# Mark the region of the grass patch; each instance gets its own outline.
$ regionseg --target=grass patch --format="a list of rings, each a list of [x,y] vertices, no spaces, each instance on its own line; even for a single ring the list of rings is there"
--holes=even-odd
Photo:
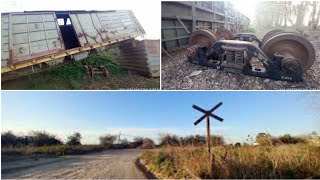
[[[31,75],[31,79],[37,79],[34,83],[26,85],[23,89],[82,89],[82,80],[87,80],[88,78],[83,68],[83,65],[89,65],[93,67],[105,66],[112,75],[126,75],[127,71],[121,67],[119,63],[115,58],[110,55],[106,53],[92,55],[91,56],[81,61],[70,63],[60,67],[50,69],[46,71]],[[38,81],[42,78],[47,79],[47,82]],[[99,78],[94,80],[100,80]]]
[[[170,147],[147,151],[142,154],[141,159],[151,172],[155,174],[160,178],[178,179],[191,178],[226,178],[230,179],[255,178],[261,179],[278,178],[320,178],[320,147],[303,144],[297,144],[295,145],[281,145],[272,147],[262,146],[255,147],[251,146],[243,147],[234,147],[220,146],[214,148],[215,158],[214,172],[211,175],[210,170],[208,155],[205,148],[197,147]]]

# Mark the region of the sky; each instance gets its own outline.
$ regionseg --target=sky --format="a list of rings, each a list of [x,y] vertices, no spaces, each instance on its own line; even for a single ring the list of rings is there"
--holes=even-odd
[[[1,4],[0,9],[1,12],[17,12],[26,11],[49,10],[132,10],[134,14],[146,32],[145,39],[160,39],[161,31],[161,20],[160,13],[161,15],[160,1],[156,0],[134,0],[136,1],[128,0],[92,0],[88,1],[80,0],[1,0]]]
[[[230,0],[236,9],[240,11],[240,13],[244,14],[246,16],[250,19],[250,23],[254,23],[256,14],[256,10],[257,6],[262,0]],[[310,6],[309,9],[306,13],[306,15],[304,21],[304,25],[307,25],[309,20],[308,17],[310,16],[311,12]],[[300,0],[296,0],[291,2],[293,3],[291,4],[296,5],[301,3],[301,1]]]
[[[203,115],[192,108],[193,103],[205,109],[209,109],[222,100],[223,105],[214,113],[224,119],[224,123],[213,119],[211,126],[213,134],[222,135],[228,143],[243,142],[249,134],[253,136],[260,132],[266,132],[276,136],[288,133],[295,135],[303,135],[320,130],[320,100],[320,93],[303,92],[273,91],[242,91],[234,92],[230,91],[218,92],[192,91],[188,92],[174,91],[119,91],[109,92],[97,91],[93,92],[85,91],[69,91],[65,92],[57,91],[37,91],[29,92],[8,91],[2,92],[1,107],[1,132],[10,130],[18,134],[26,134],[32,130],[43,130],[55,134],[63,140],[74,132],[79,131],[83,137],[83,143],[88,144],[98,143],[98,138],[107,133],[116,135],[120,133],[129,140],[136,136],[150,137],[157,141],[159,134],[171,133],[183,136],[193,134],[205,134],[205,123],[203,122],[194,127],[193,122]]]
[[[236,9],[240,11],[240,13],[241,13],[248,17],[251,21],[252,22],[254,20],[256,8],[258,1],[259,0],[246,0],[245,2],[242,0],[230,0]]]

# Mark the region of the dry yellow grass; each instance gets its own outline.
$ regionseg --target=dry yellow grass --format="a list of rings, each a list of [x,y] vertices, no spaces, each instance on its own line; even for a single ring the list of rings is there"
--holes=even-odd
[[[320,147],[307,145],[308,144],[297,144],[295,145],[264,146],[252,147],[254,146],[241,147],[228,147],[222,146],[218,147],[214,147],[215,159],[214,171],[210,175],[209,159],[205,147],[170,147],[147,151],[142,154],[141,159],[150,171],[160,178],[174,178],[178,179],[185,178],[265,178],[320,178]]]

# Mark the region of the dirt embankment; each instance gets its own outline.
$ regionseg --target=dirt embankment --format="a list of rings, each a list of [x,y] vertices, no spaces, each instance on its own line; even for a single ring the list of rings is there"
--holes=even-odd
[[[26,160],[18,162],[6,162],[2,163],[2,178],[7,179],[18,179],[22,178],[35,179],[147,179],[148,175],[141,170],[141,167],[137,166],[137,159],[140,153],[140,150],[130,149],[132,150],[109,150],[104,152],[87,155],[71,156],[61,158],[30,160]]]
[[[163,54],[162,59],[162,84],[161,82],[162,89],[169,90],[273,90],[296,89],[304,89],[309,90],[320,89],[320,31],[303,32],[306,37],[313,45],[316,52],[316,60],[310,69],[303,75],[303,82],[295,83],[283,81],[279,81],[240,74],[233,74],[214,69],[193,64],[187,62],[184,49],[171,53],[172,58]]]

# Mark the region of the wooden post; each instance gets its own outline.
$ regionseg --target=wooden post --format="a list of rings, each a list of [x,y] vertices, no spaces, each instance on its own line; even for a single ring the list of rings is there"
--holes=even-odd
[[[215,161],[214,163],[214,158],[211,152],[211,141],[210,126],[210,120],[208,115],[207,118],[207,145],[208,153],[209,163],[210,175],[212,178],[213,174],[213,169],[214,165]]]
[[[211,152],[210,137],[210,123],[209,116],[207,116],[207,147],[209,155],[210,158],[211,156]]]
[[[209,160],[210,176],[212,179],[213,175],[213,170],[215,162],[215,159],[214,154],[211,153],[211,143],[210,126],[210,116],[222,122],[223,120],[223,119],[211,113],[223,104],[222,103],[222,102],[219,103],[211,109],[212,110],[207,111],[195,105],[191,106],[195,109],[205,114],[193,123],[196,125],[202,121],[202,120],[206,119],[207,121],[206,125],[207,131],[207,140],[206,138],[207,144],[207,148]]]

